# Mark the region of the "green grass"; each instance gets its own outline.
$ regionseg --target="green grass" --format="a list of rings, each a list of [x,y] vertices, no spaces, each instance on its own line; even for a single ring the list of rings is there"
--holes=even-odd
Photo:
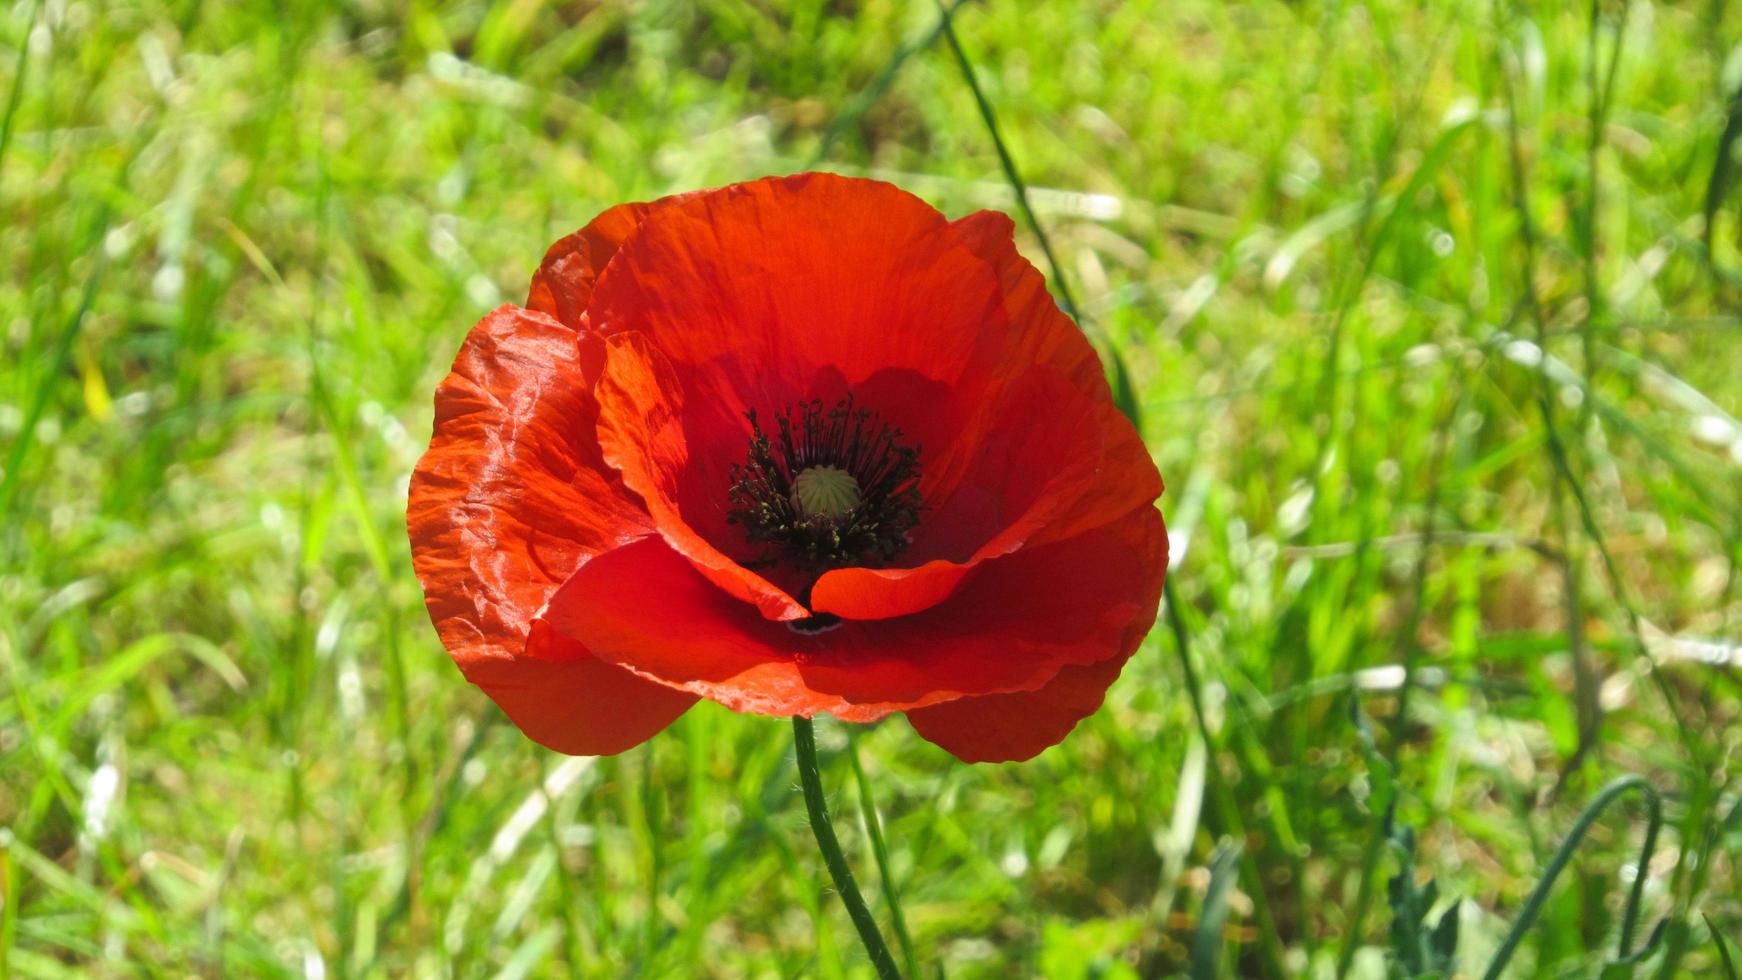
[[[823,773],[849,860],[894,946],[880,864],[893,876],[916,960],[953,976],[1382,975],[1393,950],[1426,964],[1433,925],[1457,898],[1459,971],[1481,976],[1590,800],[1614,778],[1637,773],[1661,796],[1664,825],[1636,890],[1648,811],[1641,792],[1622,793],[1590,823],[1506,968],[1513,977],[1589,976],[1618,955],[1631,891],[1639,896],[1629,952],[1669,923],[1633,976],[1716,975],[1742,945],[1742,582],[1742,251],[1720,143],[1742,72],[1742,8],[1719,1],[1573,4],[990,0],[962,6],[955,26],[1088,330],[1122,360],[1160,469],[1176,559],[1164,619],[1096,716],[1028,765],[963,767],[894,719],[856,734],[820,720]],[[0,976],[870,976],[805,824],[788,725],[703,704],[647,746],[611,759],[565,760],[527,742],[451,667],[423,613],[402,530],[406,478],[430,431],[431,394],[470,323],[498,301],[520,299],[542,248],[610,203],[818,165],[896,180],[952,214],[1018,204],[930,0],[778,4],[743,0],[298,4],[19,2],[0,12],[0,969]],[[881,815],[882,862],[856,810],[868,788]]]

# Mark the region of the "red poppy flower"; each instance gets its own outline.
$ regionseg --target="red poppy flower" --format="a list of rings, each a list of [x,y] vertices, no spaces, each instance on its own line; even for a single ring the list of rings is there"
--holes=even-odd
[[[903,711],[920,734],[966,761],[1022,760],[1061,740],[1100,700],[1154,620],[1167,556],[1158,473],[1133,427],[1115,409],[1097,356],[1013,246],[1011,221],[990,211],[953,221],[891,184],[810,173],[615,207],[549,249],[524,307],[502,306],[474,326],[437,395],[434,436],[412,479],[408,520],[416,570],[441,639],[460,666],[532,739],[569,754],[614,754],[653,736],[702,696],[740,711],[787,717],[825,712],[860,723]]]

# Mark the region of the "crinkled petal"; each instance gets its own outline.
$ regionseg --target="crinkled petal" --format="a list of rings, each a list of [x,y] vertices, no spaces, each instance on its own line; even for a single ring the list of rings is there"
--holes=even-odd
[[[510,661],[486,660],[468,675],[528,737],[548,748],[571,755],[613,755],[636,746],[664,729],[698,700],[695,695],[652,682],[625,669],[588,655],[584,648],[535,619],[528,638],[527,656]]]
[[[905,444],[925,447],[921,492],[928,495],[949,487],[973,448],[957,439],[994,377],[1005,328],[1002,295],[993,269],[959,241],[942,214],[912,195],[883,183],[818,173],[739,184],[673,202],[647,217],[599,280],[586,319],[612,346],[633,335],[661,364],[658,381],[633,393],[685,404],[662,441],[670,448],[659,479],[670,507],[649,506],[672,543],[715,580],[776,618],[796,614],[793,604],[721,566],[722,557],[740,565],[754,557],[725,520],[733,465],[743,463],[750,435],[747,412],[769,421],[800,402],[818,398],[828,405],[848,396],[902,430]],[[649,442],[652,434],[628,431],[637,423],[622,419],[623,436]],[[656,492],[627,471],[625,477],[644,495]],[[608,364],[601,385],[613,384]]]
[[[957,241],[984,261],[998,276],[1009,329],[1005,336],[1003,360],[1012,367],[1048,363],[1062,371],[1086,394],[1096,398],[1111,398],[1100,360],[1076,324],[1060,310],[1047,288],[1044,277],[1014,246],[1014,224],[1006,214],[981,210],[950,223]]]
[[[744,402],[775,412],[806,387],[819,367],[835,369],[852,386],[884,370],[906,368],[949,383],[961,380],[970,367],[988,368],[1005,329],[1002,292],[992,268],[962,242],[939,211],[890,183],[810,173],[738,184],[672,201],[647,217],[600,280],[587,310],[590,323],[604,334],[642,331],[676,364],[697,369],[728,358],[756,366]]]
[[[983,397],[981,415],[968,421],[952,448],[974,447],[973,455],[949,465],[950,479],[927,488],[936,502],[899,568],[843,568],[826,573],[814,587],[811,606],[854,620],[908,615],[945,600],[980,563],[1026,546],[1062,540],[1115,519],[1156,498],[1164,488],[1138,432],[1114,405],[1099,360],[1075,323],[1057,308],[1040,273],[1015,249],[1012,222],[1004,215],[986,210],[951,223],[952,233],[999,275],[1008,327],[1000,357],[1006,382],[995,397]]]
[[[1136,540],[1151,562],[1145,579],[1147,591],[1140,603],[1145,611],[1126,626],[1117,655],[1097,663],[1064,667],[1046,685],[1034,690],[965,698],[907,711],[907,718],[920,735],[965,762],[1021,762],[1062,741],[1080,721],[1099,709],[1106,692],[1154,624],[1167,562],[1167,538],[1158,512],[1148,508],[1139,521],[1146,526]]]
[[[676,198],[668,197],[652,202],[635,202],[616,205],[601,213],[581,229],[559,240],[549,248],[530,285],[527,308],[549,315],[572,328],[579,329],[598,277],[622,244],[649,214]]]
[[[1153,461],[1132,427],[1109,402],[1089,399],[1052,366],[1041,366],[1007,389],[990,429],[967,438],[979,448],[960,483],[925,515],[908,558],[921,561],[895,568],[843,568],[824,573],[812,589],[811,608],[858,620],[886,618],[918,612],[946,599],[980,564],[1026,547],[1062,540],[1111,522],[1155,500],[1162,487]]]
[[[688,370],[674,363],[642,333],[629,333],[590,341],[586,357],[603,364],[595,393],[604,407],[600,435],[608,463],[619,468],[625,483],[641,496],[668,542],[715,583],[774,619],[802,618],[810,613],[795,597],[805,595],[816,576],[781,561],[731,520],[732,488],[752,440],[751,414],[757,407],[743,403],[733,377],[754,375],[753,365],[718,366],[708,371]],[[952,441],[964,402],[952,388],[909,369],[885,369],[850,387],[838,371],[822,367],[804,387],[791,393],[789,404],[815,402],[831,407],[850,395],[860,407],[877,406],[876,425],[889,424],[901,433],[897,442],[916,449]],[[995,519],[1001,508],[971,504],[957,517],[964,530]],[[779,413],[756,412],[764,434],[776,439]],[[931,471],[922,467],[921,496],[932,486]],[[1033,486],[1025,486],[1022,498],[1003,502],[1011,507],[1034,496]]]
[[[909,721],[921,736],[941,747],[963,762],[1021,762],[1062,741],[1080,721],[1100,708],[1108,687],[1118,678],[1130,652],[1096,664],[1063,668],[1048,684],[1034,691],[965,698],[907,712]]]
[[[1111,514],[1123,513],[1132,506],[1154,502],[1163,492],[1164,485],[1156,465],[1136,428],[1110,400],[1097,405],[1103,442],[1096,478],[1086,486],[1081,494],[1062,504],[1056,512],[1057,518],[1029,538],[1030,545],[1061,540],[1104,523]]]
[[[980,562],[1015,552],[1097,479],[1101,434],[1095,406],[1053,369],[1037,368],[1008,390],[988,429],[960,440],[973,447],[967,477],[941,499],[930,497],[912,545],[900,568],[841,568],[824,573],[812,589],[811,608],[857,620],[889,618],[923,610],[946,598]],[[1105,515],[1103,523],[1133,509],[1128,505],[1118,514]]]
[[[529,657],[526,650],[533,620],[557,587],[591,556],[653,533],[646,513],[601,459],[594,433],[597,410],[580,376],[574,331],[542,314],[504,305],[474,326],[437,393],[433,440],[412,475],[407,517],[415,569],[438,634],[458,665],[535,738],[554,747],[603,745],[627,735],[604,727],[633,713],[645,719],[638,741],[674,717],[671,693],[608,664],[552,672],[550,657]],[[572,717],[573,730],[555,726],[560,717]]]
[[[1155,500],[1162,492],[1162,481],[1136,427],[1116,408],[1099,358],[1082,331],[1052,300],[1045,278],[1016,248],[1016,225],[1000,211],[978,211],[948,225],[958,240],[995,271],[1003,291],[1003,307],[1010,325],[1000,357],[1007,365],[1006,378],[1020,378],[1023,367],[1041,363],[1056,369],[1093,403],[1101,419],[1101,476],[1084,489],[1084,494],[1062,510],[1072,518],[1054,524],[1032,541],[1057,541],[1103,523],[1140,504]]]
[[[1034,541],[1058,540],[1103,522],[1109,514],[1120,514],[1136,504],[1155,500],[1164,486],[1140,435],[1113,403],[1101,362],[1078,325],[1059,309],[1046,287],[1043,275],[1015,248],[1012,219],[999,212],[981,211],[959,219],[950,225],[960,241],[996,271],[1003,289],[1006,316],[1010,325],[1004,357],[1008,365],[1046,364],[1056,369],[1096,405],[1102,420],[1102,477],[1087,489],[1084,496],[1062,510],[1073,518],[1051,526]]]
[[[657,528],[671,548],[691,561],[713,584],[739,600],[753,604],[768,619],[791,620],[810,615],[789,593],[742,565],[718,546],[721,535],[704,536],[684,514],[684,495],[702,491],[690,511],[706,510],[710,525],[722,529],[730,492],[727,471],[714,466],[703,469],[706,478],[696,479],[685,425],[718,412],[718,400],[688,397],[664,354],[641,333],[613,336],[606,342],[605,367],[595,390],[602,412],[598,432],[604,459],[621,473],[624,483],[642,497]]]
[[[986,564],[946,602],[916,615],[871,622],[844,622],[809,635],[761,617],[754,609],[721,592],[659,538],[634,542],[587,564],[553,597],[545,617],[557,630],[583,644],[593,655],[665,684],[721,702],[734,710],[773,715],[809,715],[822,710],[855,722],[969,696],[1037,689],[1067,667],[1101,662],[1120,655],[1132,630],[1145,631],[1153,618],[1166,545],[1159,514],[1147,506],[1110,525],[1065,542],[1029,549]]]
[[[989,212],[950,223],[927,204],[889,184],[803,173],[703,192],[644,213],[595,291],[586,319],[598,333],[608,457],[643,499],[668,542],[715,583],[774,619],[797,619],[808,613],[797,600],[811,583],[752,565],[761,556],[727,520],[732,465],[742,462],[749,437],[745,414],[757,410],[765,420],[802,399],[853,397],[903,429],[909,444],[921,446],[921,491],[928,507],[898,568],[846,568],[826,573],[810,597],[812,608],[856,619],[892,618],[929,608],[951,595],[979,563],[1110,521],[1158,495],[1161,484],[1134,430],[1115,412],[1094,351],[1052,301],[1039,274],[1015,249],[1009,220]]]

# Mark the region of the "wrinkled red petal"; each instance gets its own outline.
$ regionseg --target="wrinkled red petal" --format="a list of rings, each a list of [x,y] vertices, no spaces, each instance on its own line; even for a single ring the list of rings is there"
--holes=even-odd
[[[825,711],[850,721],[870,721],[886,714],[970,696],[1036,689],[1067,667],[1096,663],[1119,655],[1134,628],[1140,636],[1153,619],[1167,543],[1158,512],[1146,506],[1114,524],[1057,544],[1027,549],[985,565],[946,602],[917,615],[871,622],[844,622],[825,632],[805,635],[763,617],[713,586],[659,539],[640,540],[587,563],[552,599],[544,618],[562,633],[582,642],[592,654],[656,681],[719,701],[734,710],[782,716]]]
[[[756,556],[741,532],[726,525],[732,466],[743,461],[750,437],[746,414],[756,410],[765,421],[798,402],[814,398],[830,403],[849,394],[903,431],[906,444],[927,447],[921,493],[941,497],[973,459],[974,444],[959,437],[971,416],[985,411],[975,392],[990,386],[1003,333],[1002,298],[992,268],[959,242],[944,218],[926,203],[890,185],[821,174],[760,180],[691,196],[650,213],[600,280],[586,318],[606,341],[594,344],[605,363],[598,389],[608,407],[601,439],[672,545],[721,587],[759,607],[769,618],[796,618],[807,613],[792,597],[810,583],[768,579],[741,567]]]
[[[572,328],[578,329],[599,275],[622,244],[648,215],[673,199],[668,197],[656,201],[619,204],[604,211],[581,229],[559,240],[550,247],[532,280],[526,307],[547,314]]]
[[[468,675],[527,736],[550,749],[572,755],[611,755],[630,749],[661,731],[695,703],[697,696],[649,681],[629,671],[588,655],[583,647],[535,619],[527,643],[528,656],[511,661],[487,660]]]
[[[1029,538],[1030,545],[1061,540],[1102,524],[1112,514],[1121,513],[1138,503],[1151,503],[1163,493],[1164,485],[1155,463],[1136,428],[1111,401],[1097,405],[1103,439],[1103,448],[1095,479],[1086,486],[1081,494],[1058,508],[1059,518]]]
[[[718,464],[700,480],[693,475],[686,424],[709,412],[709,400],[687,398],[664,355],[642,333],[616,336],[606,343],[605,370],[594,391],[602,410],[598,431],[604,459],[619,470],[626,485],[642,497],[655,525],[671,548],[691,561],[714,585],[742,601],[751,603],[769,619],[788,620],[806,617],[809,612],[789,594],[729,556],[685,519],[682,498],[684,490],[706,489],[698,508],[712,508],[716,526],[722,526],[730,481]],[[693,412],[685,408],[692,401],[698,405]]]
[[[1116,680],[1129,656],[1130,652],[1100,663],[1064,668],[1045,686],[1034,691],[966,698],[909,711],[907,716],[917,733],[964,762],[1021,762],[1062,741],[1080,721],[1099,710],[1108,687]]]
[[[929,499],[912,547],[903,559],[922,562],[905,568],[846,568],[827,571],[813,586],[811,608],[858,620],[889,618],[923,610],[946,598],[979,563],[1014,552],[1057,515],[1059,508],[1082,494],[1097,478],[1101,436],[1096,408],[1054,369],[1038,367],[1006,391],[1004,401],[990,412],[990,429],[960,438],[959,444],[971,447],[965,475],[950,492]],[[1105,515],[1102,524],[1133,509],[1128,504],[1121,513]]]
[[[653,532],[646,514],[602,461],[593,435],[597,410],[580,376],[574,331],[542,314],[504,305],[474,326],[437,393],[432,443],[412,474],[407,516],[414,566],[432,619],[446,648],[469,678],[484,687],[529,734],[553,747],[607,744],[625,734],[603,729],[633,715],[645,721],[634,729],[643,739],[675,716],[670,692],[606,664],[552,672],[548,658],[528,658],[526,649],[533,619],[562,582],[591,556]],[[555,725],[563,717],[572,718],[573,730]]]
[[[1047,289],[1043,275],[1015,249],[1012,219],[998,212],[982,211],[955,221],[950,225],[960,241],[996,271],[1004,293],[1005,309],[1010,327],[1004,358],[1011,364],[1045,363],[1058,370],[1099,407],[1103,437],[1102,475],[1081,498],[1063,510],[1073,519],[1050,527],[1035,541],[1058,540],[1103,522],[1109,514],[1121,514],[1135,504],[1154,500],[1163,491],[1163,484],[1137,429],[1115,408],[1100,360],[1078,326],[1060,310]]]
[[[907,711],[907,718],[919,734],[964,762],[1021,762],[1062,741],[1080,721],[1098,711],[1106,692],[1154,624],[1168,560],[1168,541],[1158,512],[1146,509],[1147,528],[1136,538],[1149,561],[1146,593],[1139,602],[1144,612],[1127,625],[1115,656],[1096,663],[1063,667],[1046,685],[1034,690],[965,698]]]
[[[915,196],[886,183],[810,173],[752,181],[673,200],[649,215],[599,282],[588,309],[589,320],[603,335],[642,330],[677,365],[699,368],[728,358],[755,367],[742,380],[755,384],[743,402],[774,412],[804,390],[820,367],[835,369],[853,386],[881,371],[903,368],[954,383],[1004,332],[1003,298],[993,270],[961,242],[941,214]]]
[[[1009,328],[1005,336],[1004,361],[1010,365],[1049,364],[1065,373],[1084,393],[1096,398],[1111,397],[1100,360],[1076,324],[1062,312],[1047,289],[1044,277],[1014,246],[1014,224],[1008,216],[994,211],[979,211],[952,222],[951,229],[957,240],[994,270],[999,280]]]
[[[889,185],[821,173],[744,183],[628,211],[576,245],[552,250],[579,268],[595,268],[620,245],[623,258],[601,277],[587,314],[597,358],[615,350],[600,382],[609,457],[640,496],[668,541],[716,584],[775,619],[799,618],[806,612],[794,598],[810,583],[746,570],[757,553],[725,519],[732,466],[742,461],[749,435],[745,413],[758,410],[765,419],[801,399],[853,396],[902,427],[910,444],[922,445],[922,490],[929,510],[900,569],[846,569],[830,572],[812,596],[813,608],[861,620],[906,615],[943,601],[981,561],[1107,522],[1159,494],[1160,482],[1131,426],[1101,409],[1111,403],[1097,358],[1074,324],[1054,305],[1038,272],[1016,252],[1008,219],[988,212],[950,223],[923,201]],[[1035,398],[1037,373],[1062,378],[1071,391]],[[1079,423],[1099,411],[1099,427]]]
[[[812,588],[811,608],[859,620],[900,616],[923,610],[947,598],[982,563],[1025,547],[1061,540],[1113,521],[1154,500],[1162,490],[1159,475],[1140,438],[1109,401],[1095,402],[1079,391],[1055,368],[1043,365],[1006,390],[988,429],[962,438],[977,451],[953,491],[929,507],[907,558],[919,562],[899,568],[845,568],[826,572]]]
[[[825,573],[812,592],[812,608],[857,620],[907,615],[945,600],[979,563],[1029,545],[1061,540],[1104,524],[1156,498],[1162,491],[1161,479],[1137,431],[1113,405],[1099,359],[1076,325],[1057,308],[1039,272],[1015,249],[1011,219],[995,212],[980,212],[952,223],[951,232],[999,275],[1008,325],[1000,357],[1005,387],[984,399],[982,411],[946,449],[946,455],[971,446],[973,454],[963,459],[927,459],[949,475],[927,487],[932,508],[900,568],[848,568]],[[1052,378],[1061,378],[1074,392],[1060,392]],[[1044,376],[1054,390],[1041,390]]]

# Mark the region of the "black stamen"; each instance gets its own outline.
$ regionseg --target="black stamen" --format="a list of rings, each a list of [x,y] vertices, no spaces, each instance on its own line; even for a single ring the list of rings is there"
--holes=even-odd
[[[751,542],[778,552],[764,560],[782,558],[810,572],[851,565],[875,564],[890,561],[906,547],[908,532],[916,525],[920,509],[918,449],[901,445],[901,430],[878,420],[877,412],[856,408],[850,395],[826,411],[820,399],[789,406],[776,420],[776,434],[771,440],[753,409],[746,414],[752,428],[745,463],[732,467],[728,521],[743,526]],[[805,470],[820,466],[835,467],[853,478],[859,490],[859,502],[848,512],[837,516],[805,513],[794,499],[793,482]]]

